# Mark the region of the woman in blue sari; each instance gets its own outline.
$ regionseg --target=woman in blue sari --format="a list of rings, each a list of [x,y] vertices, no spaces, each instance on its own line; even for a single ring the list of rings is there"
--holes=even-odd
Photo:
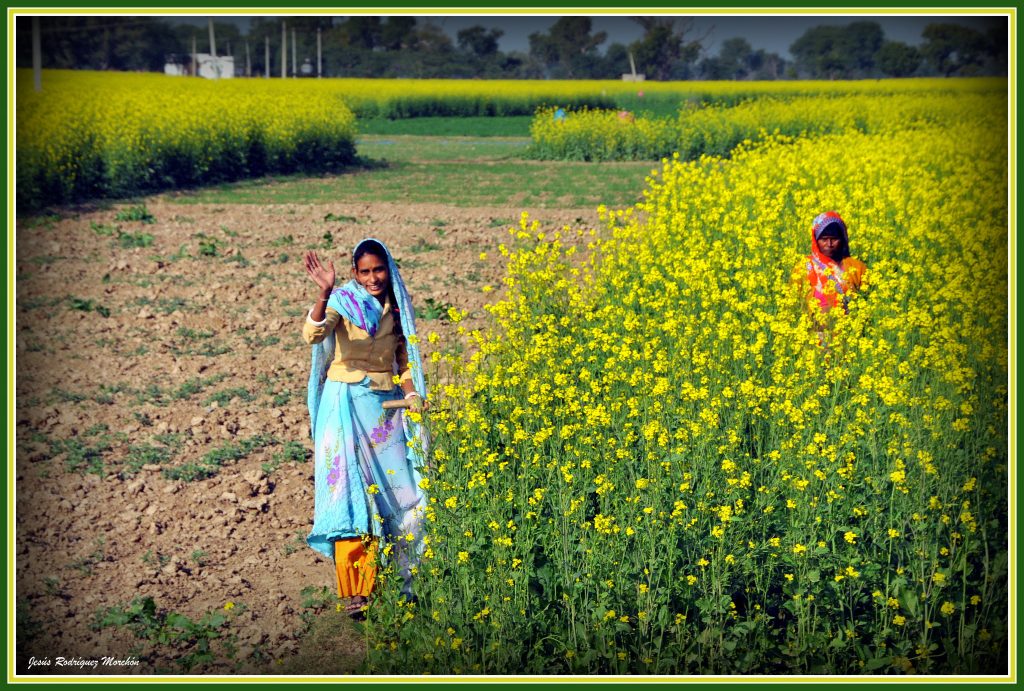
[[[308,396],[315,464],[315,494],[314,525],[306,541],[315,550],[334,560],[339,597],[351,598],[347,611],[358,617],[364,610],[374,586],[379,561],[393,559],[404,580],[403,593],[411,598],[412,571],[421,548],[422,517],[426,502],[419,471],[426,458],[427,435],[416,419],[399,408],[383,408],[385,401],[407,399],[408,410],[420,414],[425,408],[426,389],[415,331],[412,303],[392,256],[382,242],[366,238],[354,248],[350,281],[335,289],[334,262],[322,263],[314,252],[305,253],[305,269],[320,293],[303,326],[303,338],[313,347]]]

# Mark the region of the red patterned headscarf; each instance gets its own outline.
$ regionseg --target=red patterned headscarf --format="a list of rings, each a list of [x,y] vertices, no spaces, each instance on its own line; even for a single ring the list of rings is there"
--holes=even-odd
[[[836,305],[840,296],[845,309],[847,299],[842,279],[842,259],[849,256],[849,244],[846,224],[837,212],[827,211],[816,216],[812,223],[811,232],[812,237],[811,252],[807,262],[808,279],[813,291],[813,296],[825,311]],[[820,251],[817,241],[830,226],[836,228],[842,239],[844,256],[837,262]],[[830,282],[835,290],[826,292],[825,288]]]

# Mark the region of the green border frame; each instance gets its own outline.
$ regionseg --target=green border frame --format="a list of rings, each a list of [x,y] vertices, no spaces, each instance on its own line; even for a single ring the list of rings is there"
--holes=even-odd
[[[500,683],[586,684],[607,687],[629,684],[654,688],[686,683],[744,684],[749,683],[838,684],[848,683],[1016,683],[1019,640],[1016,636],[1020,613],[1016,590],[1019,561],[1017,523],[1017,486],[1016,451],[1018,370],[1016,361],[1018,290],[1016,271],[1019,250],[1017,239],[1018,158],[1017,103],[1020,58],[1017,49],[1017,6],[970,7],[963,5],[936,6],[919,2],[892,4],[867,3],[856,7],[825,7],[796,3],[773,7],[755,5],[682,7],[662,0],[628,8],[609,0],[565,2],[551,8],[528,3],[505,3],[492,7],[466,1],[426,7],[407,2],[346,7],[313,4],[295,9],[270,3],[260,6],[224,3],[214,7],[186,2],[160,7],[144,7],[121,0],[101,7],[70,7],[32,1],[7,7],[7,48],[3,57],[7,79],[7,140],[6,201],[7,239],[4,249],[7,364],[4,372],[7,451],[6,496],[7,500],[5,565],[7,618],[6,641],[7,684],[62,685],[73,683],[246,683],[305,684],[346,682],[361,685],[369,683],[463,684]],[[1009,219],[1008,386],[1009,557],[1009,669],[1007,675],[963,677],[943,676],[900,677],[882,676],[711,676],[689,677],[612,676],[433,676],[238,676],[140,675],[69,676],[57,675],[26,676],[14,674],[15,598],[15,462],[14,269],[15,247],[14,178],[14,33],[16,16],[36,14],[123,14],[128,13],[168,15],[313,15],[391,14],[440,15],[455,14],[487,16],[516,14],[557,16],[563,14],[611,15],[669,14],[687,15],[799,15],[836,16],[916,14],[927,15],[1005,15],[1009,18],[1008,99],[1008,215]]]

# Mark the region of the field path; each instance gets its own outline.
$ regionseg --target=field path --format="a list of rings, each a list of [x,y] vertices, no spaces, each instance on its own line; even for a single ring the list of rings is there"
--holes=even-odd
[[[133,669],[98,669],[96,673],[184,671],[162,648],[138,639],[125,627],[90,628],[98,614],[139,597],[152,597],[158,608],[197,619],[231,601],[230,632],[238,635],[236,660],[196,666],[192,672],[289,672],[309,618],[323,606],[322,588],[333,590],[333,568],[303,543],[312,520],[313,478],[304,391],[309,355],[298,334],[315,292],[302,267],[301,253],[312,247],[344,269],[355,241],[370,235],[384,240],[399,260],[421,315],[420,333],[439,332],[441,348],[456,343],[455,327],[439,316],[446,304],[469,310],[469,327],[485,324],[486,284],[500,288],[501,258],[497,250],[522,207],[457,207],[439,203],[237,204],[180,203],[168,196],[142,200],[154,222],[116,220],[130,205],[72,211],[18,222],[16,262],[17,587],[20,673],[29,656],[123,657],[141,652],[149,661]],[[595,209],[531,209],[546,230],[595,226]],[[327,671],[352,671],[359,658],[340,656]],[[190,470],[200,479],[168,479],[166,469]]]

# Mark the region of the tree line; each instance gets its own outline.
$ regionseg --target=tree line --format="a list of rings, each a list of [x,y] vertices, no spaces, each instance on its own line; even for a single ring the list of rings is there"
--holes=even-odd
[[[1007,68],[1007,24],[997,17],[985,32],[948,21],[938,21],[925,26],[920,47],[886,39],[880,24],[865,19],[842,26],[823,25],[808,30],[790,46],[792,60],[755,48],[742,36],[723,40],[712,54],[709,34],[698,34],[692,17],[632,17],[645,33],[632,43],[608,42],[606,32],[595,32],[590,17],[559,17],[547,31],[530,34],[527,52],[499,50],[503,29],[477,25],[458,31],[453,39],[435,23],[405,16],[301,17],[255,17],[245,34],[233,23],[214,22],[217,54],[234,56],[237,73],[281,75],[281,26],[287,26],[286,70],[292,75],[292,36],[297,62],[310,64],[315,75],[318,30],[322,73],[325,77],[398,77],[413,78],[616,79],[634,71],[654,80],[698,80],[847,79],[883,77],[1005,75]],[[76,16],[44,16],[39,18],[44,68],[140,71],[162,71],[169,56],[189,56],[195,44],[197,52],[210,52],[208,29],[156,17]],[[32,66],[30,17],[18,16],[16,56],[18,67]],[[270,60],[265,59],[269,42]]]

